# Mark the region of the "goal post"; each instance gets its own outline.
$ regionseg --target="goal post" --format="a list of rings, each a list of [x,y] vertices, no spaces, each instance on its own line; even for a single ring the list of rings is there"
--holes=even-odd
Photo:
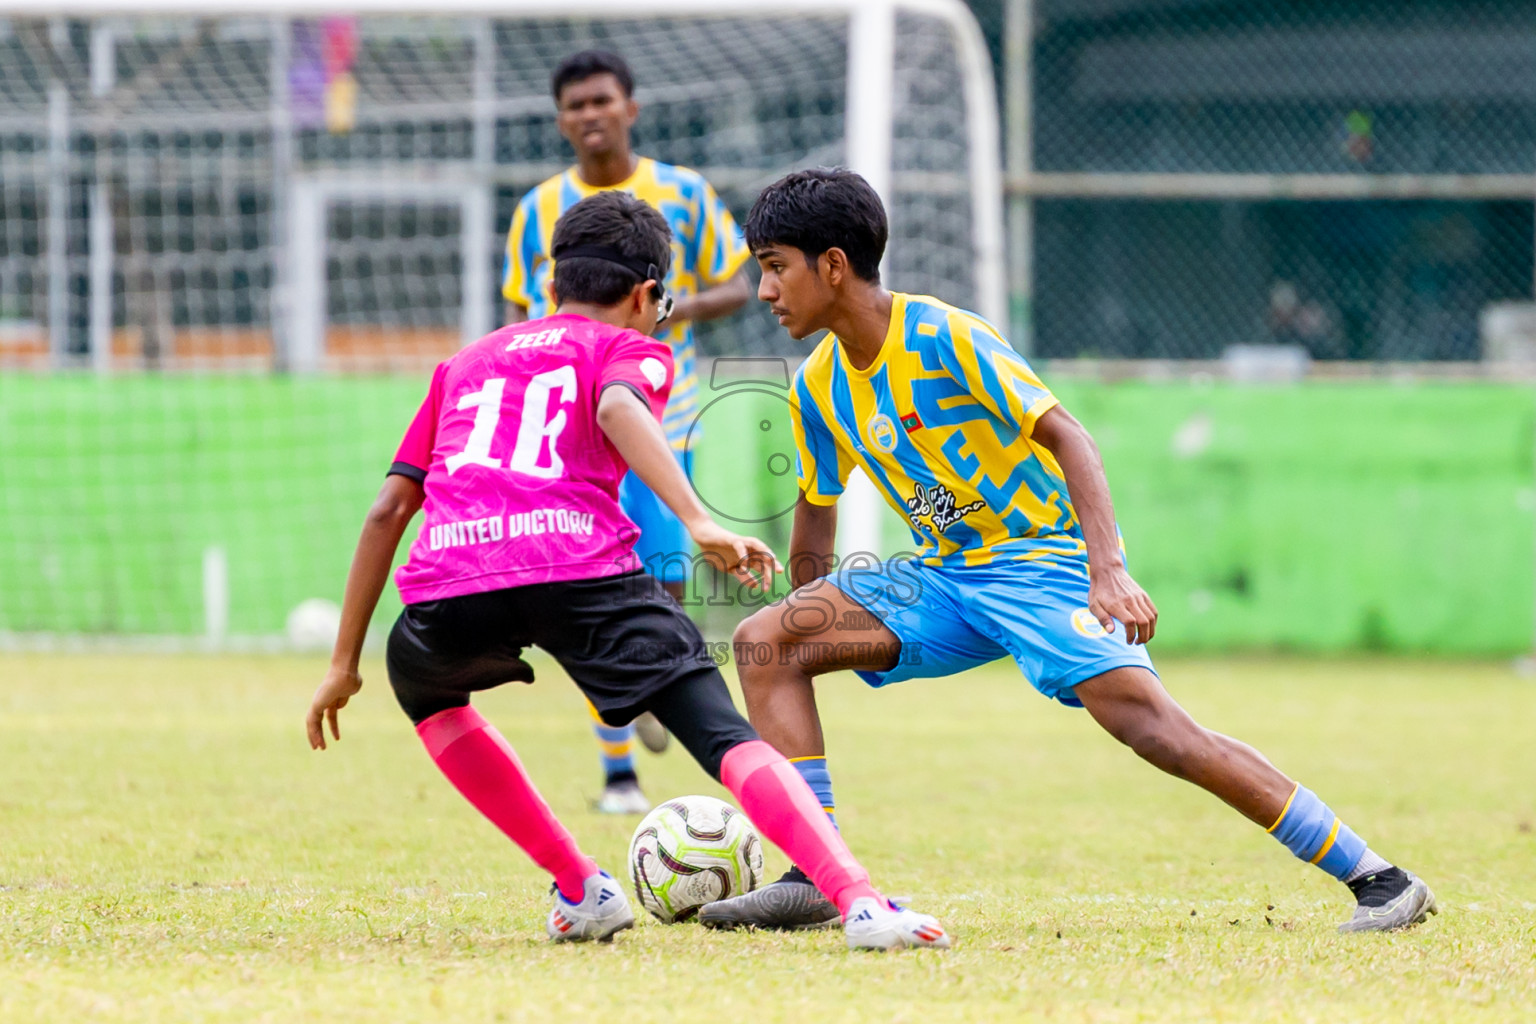
[[[952,38],[963,96],[960,103],[966,150],[963,184],[953,181],[953,171],[939,172],[926,187],[968,193],[976,310],[1002,324],[1007,312],[1002,180],[998,112],[990,57],[975,18],[961,0],[781,0],[769,6],[736,0],[507,0],[455,0],[431,7],[395,0],[362,0],[344,5],[349,17],[467,19],[464,32],[474,39],[472,114],[476,166],[490,176],[496,102],[494,75],[484,37],[485,19],[696,19],[702,22],[726,20],[847,19],[846,163],[872,182],[890,206],[899,169],[892,163],[898,14],[916,15],[942,25]],[[287,104],[291,49],[281,30],[289,19],[315,18],[314,6],[295,3],[197,3],[193,0],[8,0],[0,5],[0,17],[49,19],[52,32],[64,19],[128,19],[123,29],[131,37],[134,20],[188,18],[206,24],[219,19],[265,17],[272,23],[269,123],[275,153],[273,177],[290,173],[292,118]],[[71,129],[68,99],[52,86],[47,109],[49,160],[59,162]],[[90,76],[97,91],[114,76],[111,33],[92,31]],[[66,320],[64,290],[52,283],[49,295],[50,320]],[[93,316],[92,352],[106,341],[107,317]],[[49,324],[53,352],[69,351],[58,324]],[[89,278],[99,284],[111,275],[98,255]],[[56,217],[48,229],[62,238],[65,222]],[[90,131],[111,131],[111,124],[90,124]],[[280,221],[273,226],[279,237],[287,226]],[[63,244],[48,247],[56,259]]]
[[[472,179],[427,181],[381,179],[361,174],[339,175],[314,174],[292,176],[287,189],[286,240],[287,261],[283,271],[289,276],[287,321],[286,368],[295,373],[318,373],[325,367],[329,297],[327,263],[330,214],[335,207],[362,204],[387,204],[397,207],[447,207],[457,212],[460,228],[460,265],[468,268],[485,261],[481,234],[470,227],[493,222],[493,206],[488,183]],[[484,274],[463,273],[460,280],[458,343],[466,346],[493,329],[490,278]]]

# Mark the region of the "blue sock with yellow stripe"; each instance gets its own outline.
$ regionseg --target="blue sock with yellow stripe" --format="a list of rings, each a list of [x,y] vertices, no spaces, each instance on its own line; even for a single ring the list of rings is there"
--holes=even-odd
[[[632,725],[617,727],[594,725],[594,732],[598,739],[601,752],[601,759],[606,781],[610,783],[634,779],[636,775],[633,751],[634,729]]]
[[[1298,858],[1314,864],[1341,881],[1348,881],[1367,851],[1367,844],[1311,791],[1297,784],[1276,822],[1267,830]]]
[[[827,768],[825,756],[790,758],[789,761],[809,786],[836,828],[835,805],[830,774]]]
[[[587,708],[593,723],[593,731],[599,744],[606,783],[632,780],[636,778],[633,750],[634,728],[632,724],[619,727],[608,726],[602,720],[594,706],[588,701]]]

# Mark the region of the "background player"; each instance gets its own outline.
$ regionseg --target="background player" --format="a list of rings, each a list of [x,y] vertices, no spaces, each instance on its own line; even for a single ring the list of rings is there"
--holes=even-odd
[[[742,269],[749,256],[738,226],[711,186],[696,171],[637,156],[629,135],[638,115],[632,72],[622,57],[603,51],[582,51],[563,60],[551,77],[559,131],[575,149],[577,165],[533,188],[518,204],[509,231],[503,287],[509,324],[550,311],[551,243],[556,218],[577,201],[600,190],[616,189],[636,196],[660,211],[673,231],[673,261],[666,285],[676,304],[656,334],[671,346],[677,373],[664,425],[675,454],[691,477],[686,443],[699,407],[692,323],[726,316],[744,306],[752,291]],[[642,561],[680,601],[691,566],[688,535],[678,520],[633,473],[624,480],[620,493],[623,510],[639,529],[636,551]],[[603,752],[605,785],[596,807],[608,813],[643,813],[650,808],[637,782],[632,752],[634,727],[608,728],[594,717],[594,730]],[[647,716],[638,721],[642,740],[657,753],[665,746],[666,734]]]
[[[387,657],[391,684],[434,762],[465,797],[556,879],[546,931],[553,941],[608,938],[634,921],[624,890],[584,855],[538,793],[506,740],[470,706],[470,694],[513,680],[533,681],[521,649],[535,643],[557,659],[607,721],[622,725],[645,709],[656,714],[710,774],[730,789],[759,830],[805,867],[844,912],[849,948],[948,947],[948,938],[933,918],[896,907],[878,895],[799,775],[738,714],[697,628],[631,550],[633,534],[616,501],[619,480],[630,465],[682,520],[706,556],[750,585],[770,585],[777,564],[763,542],[730,533],[710,520],[671,454],[660,425],[673,373],[668,348],[642,334],[665,307],[661,283],[670,257],[667,224],[653,208],[624,194],[606,194],[577,203],[557,224],[552,250],[564,254],[553,284],[560,305],[554,316],[494,332],[439,365],[362,531],[346,587],[341,628],[329,673],[314,697],[306,722],[311,746],[325,748],[324,720],[338,739],[337,713],[361,687],[358,665],[364,636],[403,531],[420,508],[426,520],[397,579],[405,607],[390,634]]]
[[[737,660],[753,726],[799,768],[830,813],[834,803],[812,679],[826,672],[853,668],[870,685],[947,675],[1010,655],[1040,693],[1086,710],[1111,734],[1162,770],[1202,786],[1272,833],[1291,851],[1349,885],[1358,906],[1343,930],[1383,930],[1412,925],[1437,909],[1426,884],[1379,857],[1315,795],[1283,774],[1253,748],[1197,725],[1160,684],[1143,645],[1154,636],[1157,609],[1126,570],[1103,466],[1094,442],[988,322],[930,297],[888,293],[878,271],[889,233],[881,199],[860,176],[842,170],[790,174],[761,193],[747,222],[747,238],[763,272],[758,292],[794,339],[830,329],[797,374],[791,396],[801,492],[792,527],[790,570],[795,592],[740,624],[736,642],[774,644],[775,658]],[[837,499],[854,464],[862,467],[911,528],[920,559],[830,572]],[[836,917],[810,884],[793,871],[777,884],[703,909],[699,919],[712,926],[808,927]]]

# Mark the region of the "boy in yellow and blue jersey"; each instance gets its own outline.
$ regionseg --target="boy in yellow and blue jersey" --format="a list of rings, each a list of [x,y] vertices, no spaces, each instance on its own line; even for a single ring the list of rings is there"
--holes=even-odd
[[[750,257],[737,222],[706,179],[693,170],[638,156],[631,147],[630,133],[638,114],[632,72],[620,56],[602,51],[582,51],[563,60],[551,77],[559,130],[575,149],[577,165],[539,184],[518,202],[509,230],[502,289],[509,323],[547,315],[553,308],[550,287],[554,266],[550,251],[555,224],[562,213],[587,196],[607,189],[627,192],[658,210],[671,228],[673,256],[665,287],[675,302],[671,316],[658,329],[655,336],[671,345],[675,364],[674,384],[662,424],[677,459],[691,479],[690,433],[699,410],[693,323],[733,314],[750,299],[750,285],[742,269]],[[679,521],[633,473],[621,483],[619,502],[638,529],[635,553],[674,598],[681,600],[692,560],[687,532]],[[602,755],[606,783],[596,809],[611,813],[643,813],[649,809],[635,773],[632,744],[637,729],[651,750],[664,749],[667,734],[651,716],[642,716],[633,726],[607,727],[589,706]]]
[[[1127,572],[1102,461],[1092,439],[992,325],[980,317],[927,296],[894,294],[881,287],[879,268],[889,231],[879,196],[855,173],[823,170],[793,173],[763,191],[749,216],[745,234],[762,271],[759,294],[794,339],[829,330],[796,375],[790,399],[798,452],[800,494],[793,521],[789,566],[794,593],[743,621],[734,639],[759,653],[736,661],[750,719],[760,734],[794,763],[830,814],[834,805],[812,677],[840,669],[853,669],[871,686],[948,675],[1008,656],[1041,694],[1089,712],[1100,725],[1153,765],[1210,791],[1274,835],[1292,852],[1349,885],[1357,903],[1342,931],[1387,930],[1419,923],[1437,908],[1426,884],[1378,856],[1313,793],[1284,775],[1252,747],[1198,726],[1163,688],[1144,646],[1156,632],[1157,608]],[[897,560],[851,559],[834,568],[835,506],[854,467],[860,467],[910,527],[917,555]],[[771,886],[703,908],[699,920],[713,927],[805,928],[835,923],[835,912],[797,869]]]

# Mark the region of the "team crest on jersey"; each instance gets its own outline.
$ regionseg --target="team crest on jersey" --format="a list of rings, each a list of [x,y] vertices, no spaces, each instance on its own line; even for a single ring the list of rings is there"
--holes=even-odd
[[[1108,635],[1105,629],[1090,609],[1085,607],[1074,610],[1070,617],[1071,625],[1076,632],[1088,638],[1104,638]]]
[[[894,423],[888,415],[882,413],[876,415],[869,421],[867,429],[871,443],[882,452],[889,453],[894,451],[897,443],[897,436]]]
[[[926,488],[919,483],[914,485],[914,495],[905,501],[909,520],[915,529],[923,528],[922,517],[927,516],[934,531],[941,533],[960,521],[968,514],[984,507],[984,503],[981,499],[962,506],[956,504],[956,496],[949,488],[941,484]]]

